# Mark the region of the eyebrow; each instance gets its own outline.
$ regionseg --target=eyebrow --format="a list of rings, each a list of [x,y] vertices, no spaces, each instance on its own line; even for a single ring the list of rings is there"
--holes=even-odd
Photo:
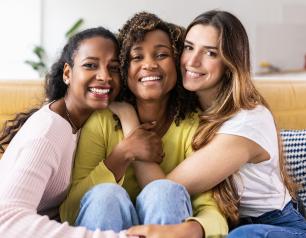
[[[202,47],[206,49],[211,49],[218,50],[218,47],[213,46],[209,46],[203,45]],[[185,43],[192,45],[194,45],[191,41],[185,40]]]
[[[171,50],[171,47],[164,44],[156,44],[158,45],[154,45],[155,50],[157,48],[166,48],[170,50]],[[142,50],[143,48],[140,46],[134,46],[136,47],[132,47],[131,50],[132,51],[138,50]]]
[[[88,56],[90,57],[86,57],[86,58],[82,60],[82,62],[88,60],[93,60],[97,61],[100,59],[97,57]],[[111,59],[111,62],[119,63],[119,59],[118,58],[115,58]]]

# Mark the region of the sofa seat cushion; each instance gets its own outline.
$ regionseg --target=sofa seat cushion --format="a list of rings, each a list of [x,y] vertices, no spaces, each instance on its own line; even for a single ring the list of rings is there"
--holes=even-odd
[[[281,134],[283,142],[283,148],[287,163],[289,174],[293,177],[295,181],[301,185],[300,189],[299,187],[298,195],[306,208],[306,130],[281,130]]]

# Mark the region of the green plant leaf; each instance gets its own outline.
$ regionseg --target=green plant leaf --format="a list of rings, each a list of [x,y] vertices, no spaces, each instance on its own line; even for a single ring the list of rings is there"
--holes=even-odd
[[[84,22],[85,21],[81,18],[79,19],[78,19],[66,33],[65,36],[67,38],[71,38],[76,32]]]
[[[45,50],[40,46],[35,46],[33,50],[33,51],[37,56],[39,59],[43,59],[45,52]]]
[[[33,69],[37,71],[38,70],[42,69],[46,69],[46,65],[42,62],[38,62],[27,60],[26,59],[25,63],[30,65]]]

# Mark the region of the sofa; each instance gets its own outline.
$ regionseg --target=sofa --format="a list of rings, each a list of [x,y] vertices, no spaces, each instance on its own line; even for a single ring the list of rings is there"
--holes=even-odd
[[[268,102],[275,117],[278,127],[282,129],[281,133],[283,140],[284,149],[290,172],[298,183],[302,184],[298,194],[306,207],[306,80],[266,80],[262,79],[260,80],[254,80],[255,85]],[[5,120],[12,119],[16,113],[26,111],[30,108],[40,106],[44,99],[44,84],[42,80],[0,80],[0,96],[1,100],[0,107],[0,130]]]

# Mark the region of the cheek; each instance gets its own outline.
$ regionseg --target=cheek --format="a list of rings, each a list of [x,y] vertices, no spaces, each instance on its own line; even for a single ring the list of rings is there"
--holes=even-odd
[[[118,94],[121,88],[121,79],[119,75],[120,74],[113,76],[112,86],[113,88],[114,96],[116,97]]]
[[[184,51],[182,54],[180,60],[180,64],[182,68],[183,64],[184,66],[187,60],[187,53]]]

